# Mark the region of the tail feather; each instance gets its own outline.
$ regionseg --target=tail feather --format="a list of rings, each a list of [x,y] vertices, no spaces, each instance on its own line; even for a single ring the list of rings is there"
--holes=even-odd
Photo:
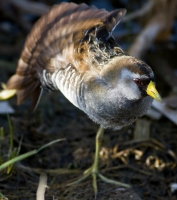
[[[19,90],[27,87],[27,86],[32,84],[33,82],[34,77],[31,75],[25,76],[21,76],[17,74],[14,75],[8,80],[7,85],[7,89],[15,89]]]
[[[32,109],[34,109],[38,101],[41,91],[40,83],[38,79],[31,75],[23,76],[21,76],[17,74],[16,74],[12,76],[7,83],[7,89],[16,89],[17,91],[17,104],[21,104],[26,100],[29,98],[32,98]]]

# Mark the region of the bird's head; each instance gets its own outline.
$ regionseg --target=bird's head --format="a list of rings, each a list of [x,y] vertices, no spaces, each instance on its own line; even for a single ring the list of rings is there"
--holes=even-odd
[[[120,57],[117,57],[108,63],[108,66],[103,69],[102,74],[103,79],[108,84],[106,84],[110,89],[112,88],[114,95],[116,91],[118,93],[120,97],[125,98],[129,100],[141,100],[146,97],[149,96],[158,101],[161,101],[161,98],[155,86],[155,79],[154,74],[152,70],[147,64],[142,61],[130,56],[124,55]]]

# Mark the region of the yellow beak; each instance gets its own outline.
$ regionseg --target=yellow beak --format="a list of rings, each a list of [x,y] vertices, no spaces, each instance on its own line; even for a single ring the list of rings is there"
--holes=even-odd
[[[155,87],[155,86],[154,82],[150,81],[150,83],[149,83],[146,91],[148,95],[155,99],[156,100],[160,102],[162,101],[161,97]]]

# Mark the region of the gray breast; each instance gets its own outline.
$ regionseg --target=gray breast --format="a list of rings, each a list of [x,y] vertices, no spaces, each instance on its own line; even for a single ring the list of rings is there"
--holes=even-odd
[[[128,125],[132,124],[137,118],[142,116],[145,115],[147,111],[151,106],[153,99],[150,97],[146,97],[141,101],[131,101],[124,103],[121,106],[121,103],[118,98],[116,102],[115,100],[115,104],[112,102],[107,102],[104,98],[105,102],[96,102],[91,104],[87,102],[86,110],[85,111],[92,120],[97,123],[102,125],[103,128],[121,128]]]

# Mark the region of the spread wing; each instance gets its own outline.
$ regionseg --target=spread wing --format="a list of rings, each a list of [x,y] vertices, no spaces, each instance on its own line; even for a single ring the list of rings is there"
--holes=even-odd
[[[40,74],[45,70],[50,73],[52,73],[56,70],[61,69],[65,69],[68,64],[72,64],[81,74],[90,67],[87,63],[83,63],[88,55],[85,53],[81,53],[81,47],[86,48],[90,39],[90,35],[96,34],[96,39],[103,41],[109,40],[112,36],[112,32],[126,12],[124,9],[120,9],[108,12],[104,9],[97,9],[96,7],[83,4],[78,5],[73,3],[67,3],[65,2],[58,5],[55,5],[49,12],[39,19],[28,36],[18,63],[18,66],[16,70],[16,74],[10,78],[7,84],[7,89],[17,89],[17,94],[18,104],[24,102],[27,98],[32,97],[34,106],[36,103],[40,94],[41,90]]]

